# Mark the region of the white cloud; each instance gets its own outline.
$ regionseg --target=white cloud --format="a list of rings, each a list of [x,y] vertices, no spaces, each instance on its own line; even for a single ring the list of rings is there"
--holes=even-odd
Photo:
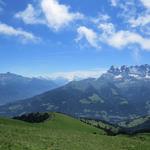
[[[148,24],[150,24],[150,14],[146,14],[146,15],[141,16],[136,19],[132,18],[129,20],[129,24],[130,23],[132,27],[144,26]]]
[[[115,33],[115,28],[113,24],[108,22],[109,23],[106,22],[104,23],[100,23],[98,26],[98,28],[104,33],[102,34],[106,36],[111,35]]]
[[[102,43],[105,43],[109,45],[118,49],[122,49],[126,47],[126,46],[133,45],[139,45],[143,50],[150,51],[150,38],[146,38],[139,34],[139,33],[131,31],[123,30],[119,30],[117,31],[115,27],[112,23],[108,22],[105,22],[98,25],[98,29],[100,29],[101,33],[96,32],[93,30],[83,26],[79,27],[77,31],[78,32],[78,36],[77,41],[82,40],[80,39],[85,38],[91,46],[96,47],[94,48],[100,47],[101,42]]]
[[[107,15],[105,14],[101,14],[96,18],[92,19],[92,23],[97,26],[97,28],[95,32],[92,28],[90,28],[80,25],[77,30],[78,35],[76,39],[77,43],[78,42],[83,39],[86,39],[89,44],[93,47],[96,48],[100,48],[100,43],[102,42],[119,49],[123,48],[131,44],[139,44],[142,49],[150,51],[150,39],[144,36],[140,35],[140,31],[141,32],[145,35],[147,34],[145,33],[144,32],[145,26],[147,27],[149,25],[150,21],[150,16],[149,11],[147,11],[137,14],[137,8],[142,4],[137,4],[137,6],[135,6],[135,1],[133,1],[127,0],[122,2],[119,0],[110,0],[112,5],[121,8],[122,12],[116,17],[122,17],[122,18],[124,22],[122,23],[128,23],[128,30],[126,29],[118,30],[114,27],[116,26],[110,22],[111,18]],[[44,24],[48,26],[50,28],[57,31],[64,27],[68,25],[72,22],[78,19],[83,19],[84,16],[81,13],[77,12],[72,12],[69,5],[61,4],[59,0],[41,0],[41,1],[38,7],[30,4],[28,6],[25,10],[16,14],[16,18],[22,19],[26,24]],[[150,8],[150,0],[141,0],[141,1],[146,8]],[[140,27],[138,26],[142,27],[139,32],[136,27]],[[134,27],[134,31],[133,28],[130,27]]]
[[[77,30],[78,34],[78,36],[76,40],[77,42],[84,38],[85,38],[92,47],[99,48],[98,41],[98,37],[97,33],[93,31],[93,30],[88,28],[84,26],[80,26]]]
[[[133,18],[135,20],[139,17],[137,16],[141,16],[145,10],[142,10],[141,7],[141,3],[139,1],[141,0],[117,0],[118,4],[116,5],[118,9],[116,15],[117,18],[122,19],[121,22],[122,24],[123,22],[125,26],[125,23],[129,23],[129,19],[130,20]]]
[[[57,1],[59,0],[42,0],[41,5],[42,9],[44,13],[49,26],[50,27],[56,30],[58,30],[63,27],[67,25],[71,22],[75,20],[83,18],[83,15],[77,12],[77,13],[70,12],[70,7],[63,4],[61,4]]]
[[[150,7],[150,0],[141,0],[141,1],[145,7],[149,9]]]
[[[77,12],[71,12],[70,10],[70,6],[65,5],[60,3],[58,0],[41,0],[41,1],[38,7],[33,7],[33,5],[29,4],[28,4],[27,8],[23,11],[22,12],[18,12],[15,16],[15,17],[24,21],[24,23],[29,24],[44,24],[53,29],[57,31],[62,28],[68,25],[72,22],[79,19],[83,19],[84,17],[81,13]]]
[[[104,22],[109,20],[110,18],[110,16],[106,14],[99,14],[96,18],[92,18],[91,21],[95,24],[99,24],[100,22]]]
[[[118,30],[116,29],[114,24],[110,22],[110,19],[109,19],[105,21],[101,21],[98,25],[97,23],[97,28],[101,31],[100,35],[98,32],[100,31],[95,32],[93,31],[97,36],[99,41],[96,43],[105,43],[109,45],[118,49],[122,49],[127,46],[132,45],[138,45],[144,50],[150,51],[150,38],[146,38],[138,33],[138,32],[130,30]],[[140,20],[135,24],[135,22],[134,21],[134,26],[137,25],[139,25],[139,23],[143,23],[144,26],[147,22],[144,22],[144,21],[148,21],[148,17],[147,16],[147,20],[144,18]]]
[[[111,0],[111,5],[114,7],[116,7],[118,2],[118,0]]]
[[[30,42],[37,42],[35,41],[39,40],[39,38],[35,36],[31,33],[23,30],[21,29],[16,29],[13,27],[6,24],[0,23],[0,34],[3,35],[9,36],[13,36],[21,38],[22,41],[25,42],[29,41]]]
[[[136,44],[140,45],[142,49],[149,51],[150,51],[150,39],[142,37],[142,36],[137,33],[132,32],[128,31],[119,31],[117,32],[107,39],[107,43],[112,46],[118,48],[122,48],[130,44]]]
[[[19,13],[15,14],[15,18],[21,19],[21,20],[25,22],[23,23],[30,24],[45,24],[45,21],[42,19],[37,18],[39,17],[39,13],[41,12],[36,11],[34,7],[30,4],[29,3],[27,7],[24,11],[18,12]]]

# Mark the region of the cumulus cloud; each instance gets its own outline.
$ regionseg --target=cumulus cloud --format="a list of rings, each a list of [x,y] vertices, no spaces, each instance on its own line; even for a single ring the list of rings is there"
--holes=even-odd
[[[117,8],[119,8],[119,12],[117,16],[118,17],[123,21],[121,22],[120,22],[125,28],[131,31],[137,32],[138,34],[145,35],[149,36],[150,34],[150,9],[149,4],[150,6],[150,0],[136,0],[138,1],[132,0],[123,0],[121,1],[119,0],[119,5],[118,3]],[[141,5],[142,4],[144,5]]]
[[[38,18],[39,17],[39,13],[41,12],[36,11],[34,7],[30,4],[29,3],[27,7],[24,11],[18,12],[19,13],[15,14],[15,18],[21,19],[24,23],[29,24],[43,24],[46,22],[42,19]]]
[[[31,42],[35,42],[39,40],[40,39],[31,33],[26,31],[25,31],[21,29],[16,29],[13,27],[6,24],[0,23],[0,33],[1,35],[12,36],[22,38],[20,39],[24,42],[29,42],[27,41]]]
[[[141,0],[141,1],[145,7],[150,9],[150,0]]]
[[[77,30],[78,34],[78,36],[76,40],[77,42],[84,38],[85,38],[92,47],[99,48],[98,41],[98,36],[96,32],[95,32],[91,29],[84,26],[80,26]]]
[[[70,12],[69,6],[68,6],[61,4],[56,0],[42,0],[41,5],[42,9],[44,13],[49,26],[54,29],[57,30],[75,20],[80,19],[84,16],[83,15],[77,12],[78,13],[74,13]]]
[[[120,30],[117,31],[117,30],[114,25],[110,22],[107,22],[99,24],[98,28],[100,29],[102,33],[97,36],[99,36],[99,40],[102,42],[107,44],[113,47],[120,49],[124,48],[124,47],[132,44],[136,44],[140,46],[141,46],[141,48],[145,50],[150,51],[150,39],[148,38],[146,38],[142,36],[138,33],[132,31]]]
[[[94,48],[100,47],[100,44],[103,43],[107,44],[113,47],[118,49],[122,49],[127,46],[132,45],[138,45],[144,50],[150,51],[150,39],[144,37],[138,33],[131,31],[123,30],[119,30],[117,31],[115,27],[112,23],[108,22],[104,22],[106,23],[101,23],[98,25],[98,29],[102,32],[95,31],[84,26],[79,27],[77,31],[78,32],[78,36],[77,41],[81,40],[81,39],[85,38],[91,46],[96,47]]]
[[[80,40],[86,39],[89,44],[93,47],[96,48],[101,48],[100,43],[105,43],[113,47],[120,49],[125,47],[126,46],[133,44],[139,45],[142,49],[150,51],[150,38],[143,36],[147,34],[144,32],[146,28],[149,29],[148,27],[150,22],[150,16],[149,11],[145,11],[145,13],[138,13],[137,15],[137,8],[135,8],[142,4],[138,3],[136,7],[135,5],[135,1],[125,0],[127,1],[114,0],[110,0],[112,6],[119,7],[122,12],[116,17],[120,17],[124,18],[123,23],[127,23],[128,28],[127,26],[125,29],[116,29],[114,24],[110,22],[111,18],[106,14],[99,14],[99,16],[93,19],[92,18],[92,23],[98,28],[94,30],[92,27],[87,27],[83,25],[80,24],[77,30],[78,35],[76,39],[77,42],[82,41]],[[15,16],[16,18],[21,19],[27,24],[43,24],[56,31],[57,31],[64,27],[68,25],[72,22],[79,19],[83,19],[84,17],[85,16],[78,12],[72,12],[70,6],[63,4],[58,0],[41,0],[38,6],[34,6],[30,4],[27,7],[24,11],[20,12],[18,12]],[[150,0],[140,0],[145,7],[149,9],[150,7]],[[136,28],[140,26],[141,28],[140,33]],[[126,24],[123,25],[126,26]]]
[[[117,32],[110,37],[109,37],[107,41],[109,45],[110,45],[117,48],[121,48],[126,46],[130,44],[137,44],[141,46],[141,48],[143,48],[145,50],[150,51],[150,39],[142,37],[142,36],[136,33],[128,31],[122,31],[124,30]]]
[[[94,31],[93,31],[96,36],[96,42],[99,46],[102,43],[104,43],[115,48],[119,49],[123,49],[127,46],[132,45],[138,45],[144,50],[150,51],[150,38],[145,36],[145,32],[141,32],[144,34],[142,34],[135,29],[133,31],[132,28],[128,28],[128,30],[124,29],[120,30],[118,30],[112,22],[110,17],[107,17],[107,19],[97,19],[95,23],[96,23],[97,27],[98,28]],[[130,20],[130,24],[132,24],[131,26],[136,28],[138,26],[144,26],[143,30],[144,28],[145,30],[145,25],[149,24],[150,22],[149,23],[150,18],[147,12],[146,11],[147,17],[143,16],[139,16],[138,19],[134,20],[135,19]],[[127,10],[128,6],[133,5],[133,3],[128,3],[128,5],[125,5]],[[134,17],[134,13],[132,13],[133,15]]]
[[[24,23],[29,24],[44,24],[53,29],[57,31],[65,26],[70,25],[68,24],[76,20],[81,19],[85,16],[78,12],[71,12],[70,8],[71,7],[64,4],[59,4],[61,3],[57,0],[41,0],[40,4],[38,8],[33,7],[30,3],[25,10],[21,12],[18,12],[15,16],[15,17],[20,19],[24,21]]]

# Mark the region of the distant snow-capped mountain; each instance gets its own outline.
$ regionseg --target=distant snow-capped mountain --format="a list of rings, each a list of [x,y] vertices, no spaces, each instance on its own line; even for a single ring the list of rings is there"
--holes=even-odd
[[[149,75],[150,65],[143,65],[139,66],[123,66],[118,68],[113,66],[105,73],[98,78],[90,78],[78,81],[73,81],[61,87],[55,89],[34,97],[21,101],[3,106],[0,106],[0,116],[14,116],[19,115],[25,112],[27,113],[31,112],[35,112],[42,111],[42,112],[49,111],[60,112],[72,115],[76,117],[85,117],[89,118],[102,119],[111,122],[119,122],[125,120],[129,118],[131,119],[136,118],[142,116],[150,115],[150,82]]]

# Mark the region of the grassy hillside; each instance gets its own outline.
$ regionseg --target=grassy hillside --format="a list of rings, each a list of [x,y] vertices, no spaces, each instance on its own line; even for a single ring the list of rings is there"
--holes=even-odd
[[[49,119],[43,123],[34,124],[8,119],[0,119],[0,150],[86,150],[142,150],[149,150],[150,144],[150,134],[140,134],[132,137],[119,135],[120,136],[107,136],[104,131],[98,129],[83,123],[77,120],[67,116],[60,114],[55,113],[50,121]]]

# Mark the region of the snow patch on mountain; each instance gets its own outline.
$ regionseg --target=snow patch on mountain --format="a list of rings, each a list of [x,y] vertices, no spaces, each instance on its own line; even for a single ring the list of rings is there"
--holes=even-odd
[[[123,65],[125,66],[117,67],[111,66],[109,70],[108,70],[106,74],[110,74],[108,75],[113,76],[113,78],[117,80],[118,79],[150,79],[150,65],[149,65],[145,64],[147,65],[134,66],[130,66],[130,67]]]

